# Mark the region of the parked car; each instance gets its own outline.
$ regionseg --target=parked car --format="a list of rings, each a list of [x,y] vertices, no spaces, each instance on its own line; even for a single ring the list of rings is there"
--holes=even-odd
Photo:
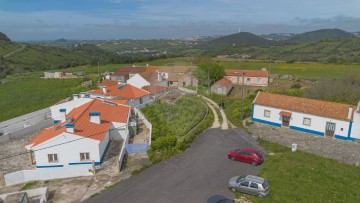
[[[237,191],[253,195],[258,195],[256,196],[264,197],[268,195],[270,191],[269,185],[265,179],[257,176],[249,175],[245,175],[243,176],[237,176],[230,178],[229,183],[229,187],[233,192]]]
[[[235,203],[235,201],[227,198],[225,196],[221,195],[213,195],[215,196],[211,196],[207,201],[207,203]]]
[[[264,159],[263,154],[259,151],[255,149],[249,148],[246,148],[242,149],[237,149],[233,150],[228,153],[228,158],[232,160],[235,160],[250,163],[255,166],[260,164],[263,163]]]

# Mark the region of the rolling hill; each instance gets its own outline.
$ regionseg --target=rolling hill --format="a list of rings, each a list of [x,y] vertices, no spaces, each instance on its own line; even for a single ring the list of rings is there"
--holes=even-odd
[[[217,38],[204,44],[205,47],[209,47],[230,46],[249,45],[254,46],[267,46],[272,45],[277,43],[274,41],[268,40],[251,33],[247,32],[241,32]]]
[[[292,43],[312,43],[327,40],[332,40],[345,39],[354,38],[355,36],[351,33],[338,29],[322,29],[320,30],[319,30],[303,33],[295,36],[287,40],[287,42]]]
[[[11,41],[4,33],[0,32],[0,41],[5,41],[10,42]]]

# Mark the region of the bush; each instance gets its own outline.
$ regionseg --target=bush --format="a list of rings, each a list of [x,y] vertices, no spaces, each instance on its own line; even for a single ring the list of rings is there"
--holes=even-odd
[[[177,137],[175,136],[163,136],[158,138],[154,141],[152,143],[151,148],[154,150],[159,150],[174,147],[176,145],[177,141]]]

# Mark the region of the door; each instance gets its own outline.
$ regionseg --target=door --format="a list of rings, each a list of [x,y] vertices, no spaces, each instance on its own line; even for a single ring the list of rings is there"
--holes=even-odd
[[[289,126],[290,118],[289,116],[282,116],[282,126],[288,127]]]
[[[327,122],[326,125],[325,136],[334,137],[336,125],[335,123]]]
[[[241,192],[249,194],[251,194],[249,187],[249,182],[247,181],[243,181],[245,182],[242,182],[239,184],[238,191]]]
[[[253,182],[250,182],[249,188],[249,192],[254,195],[257,195],[258,193],[258,184]]]

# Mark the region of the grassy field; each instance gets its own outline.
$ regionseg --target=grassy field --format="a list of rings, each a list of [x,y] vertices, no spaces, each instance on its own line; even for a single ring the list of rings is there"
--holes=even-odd
[[[302,151],[292,152],[290,148],[266,141],[260,139],[260,143],[267,151],[266,159],[258,175],[266,178],[269,183],[271,192],[267,198],[260,198],[239,193],[236,194],[237,197],[244,196],[252,202],[277,202],[281,203],[286,202],[360,202],[360,195],[359,191],[360,185],[360,167],[340,163],[335,160],[326,158]]]
[[[284,63],[272,63],[270,68],[270,63],[256,62],[245,62],[227,61],[218,62],[226,68],[224,69],[246,69],[259,70],[263,67],[267,67],[271,74],[288,74],[296,76],[298,78],[313,80],[319,80],[326,77],[329,78],[335,78],[333,79],[339,78],[345,75],[352,75],[360,80],[360,65],[350,64],[349,65],[345,64],[318,64]]]

